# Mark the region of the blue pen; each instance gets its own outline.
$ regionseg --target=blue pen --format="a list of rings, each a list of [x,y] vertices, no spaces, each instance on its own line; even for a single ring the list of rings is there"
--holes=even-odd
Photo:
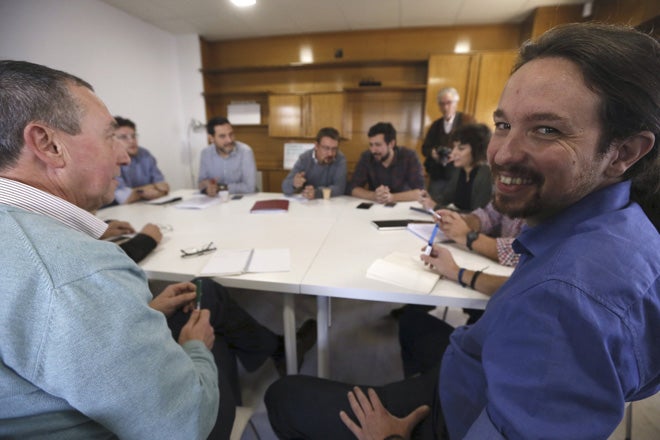
[[[439,229],[439,225],[440,224],[436,223],[433,229],[432,233],[430,237],[427,245],[424,252],[425,255],[430,255],[432,250],[432,247]]]

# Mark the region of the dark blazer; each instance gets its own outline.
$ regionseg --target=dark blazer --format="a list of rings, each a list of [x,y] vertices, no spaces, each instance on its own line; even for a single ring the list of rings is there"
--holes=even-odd
[[[422,146],[422,153],[425,157],[424,166],[430,180],[448,180],[452,174],[453,164],[444,165],[431,157],[431,151],[443,147],[452,147],[449,141],[451,133],[459,127],[470,124],[475,122],[475,118],[470,115],[461,112],[457,112],[454,118],[450,132],[446,134],[442,117],[433,122],[428,131]]]

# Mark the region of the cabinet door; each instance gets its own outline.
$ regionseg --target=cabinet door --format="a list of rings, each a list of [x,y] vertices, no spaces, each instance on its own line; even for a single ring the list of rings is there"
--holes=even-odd
[[[478,82],[477,87],[473,113],[477,121],[485,124],[493,129],[493,120],[492,116],[497,106],[503,88],[510,75],[511,70],[514,64],[517,54],[513,52],[504,52],[484,53],[480,55],[481,59],[479,66]]]
[[[424,125],[424,135],[432,122],[441,117],[441,114],[437,102],[437,93],[443,88],[448,87],[452,87],[456,88],[460,96],[460,100],[458,106],[458,111],[466,111],[468,99],[468,93],[471,67],[472,63],[470,55],[442,54],[432,55],[429,60]]]
[[[269,95],[268,101],[269,103],[269,136],[278,137],[300,137],[304,135],[303,130],[302,117],[303,99],[303,95],[293,95],[285,94],[283,95]]]
[[[324,127],[333,127],[340,131],[340,134],[344,134],[344,123],[345,95],[342,93],[321,93],[319,94],[311,94],[307,96],[307,103],[304,116],[306,132],[306,137],[315,137],[318,131]]]

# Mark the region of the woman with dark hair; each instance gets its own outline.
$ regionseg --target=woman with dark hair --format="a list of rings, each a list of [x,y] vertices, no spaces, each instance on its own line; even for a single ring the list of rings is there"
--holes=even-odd
[[[452,204],[460,211],[471,211],[485,206],[490,202],[492,194],[492,181],[490,169],[486,162],[486,152],[491,134],[490,128],[483,124],[470,124],[459,128],[452,134],[451,139],[453,146],[450,156],[450,160],[458,171],[454,173],[447,185],[436,200],[431,199],[426,192],[422,193],[420,202],[427,208],[442,207]]]

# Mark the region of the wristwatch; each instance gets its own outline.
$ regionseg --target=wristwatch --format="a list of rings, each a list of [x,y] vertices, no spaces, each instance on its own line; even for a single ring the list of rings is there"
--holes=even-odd
[[[466,245],[468,249],[472,251],[472,246],[473,242],[477,239],[480,233],[477,231],[472,230],[467,234],[466,239]]]

